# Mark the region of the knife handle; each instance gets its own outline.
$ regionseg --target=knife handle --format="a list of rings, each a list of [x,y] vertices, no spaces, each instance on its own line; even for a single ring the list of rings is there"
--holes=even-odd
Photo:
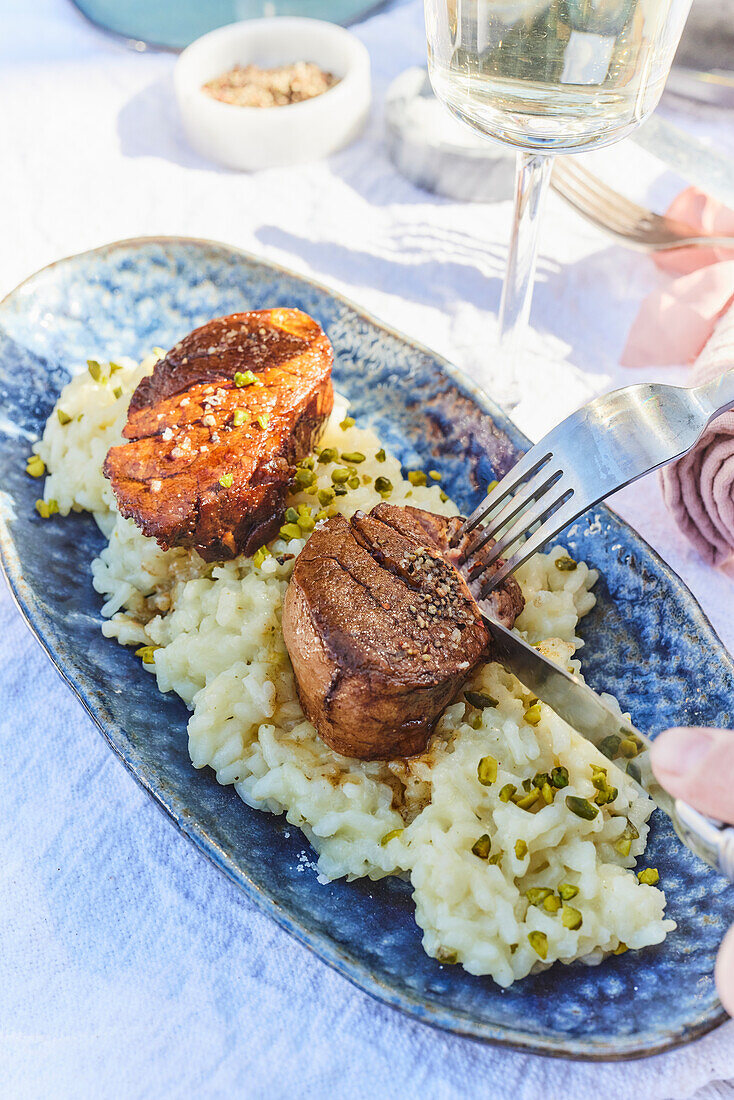
[[[683,842],[697,855],[731,881],[734,882],[734,827],[703,815],[685,802],[678,799],[675,803],[675,814],[673,821],[676,831]]]

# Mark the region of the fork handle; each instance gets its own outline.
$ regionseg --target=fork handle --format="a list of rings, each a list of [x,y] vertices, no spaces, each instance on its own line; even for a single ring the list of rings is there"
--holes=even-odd
[[[734,409],[734,369],[726,372],[716,379],[695,388],[695,392],[708,418],[708,423],[724,412]]]

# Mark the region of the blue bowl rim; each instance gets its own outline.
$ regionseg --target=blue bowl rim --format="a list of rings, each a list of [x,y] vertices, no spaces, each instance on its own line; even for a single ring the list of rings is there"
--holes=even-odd
[[[0,514],[0,565],[13,599],[27,625],[65,683],[80,702],[123,765],[158,807],[203,855],[281,927],[359,989],[413,1019],[464,1038],[493,1044],[520,1052],[581,1061],[629,1061],[669,1051],[702,1037],[730,1019],[725,1009],[692,1022],[659,1043],[640,1044],[632,1040],[597,1043],[590,1039],[557,1041],[528,1036],[524,1031],[464,1019],[454,1010],[443,1011],[407,993],[401,993],[377,979],[369,968],[343,951],[325,934],[310,931],[282,910],[272,898],[232,862],[225,850],[188,820],[182,819],[163,793],[154,788],[132,768],[111,737],[112,724],[86,691],[83,682],[64,668],[35,614],[33,595],[27,589],[6,518]],[[272,261],[223,242],[202,238],[171,235],[126,238],[57,259],[35,271],[0,299],[0,309],[21,290],[56,267],[92,256],[147,246],[197,246],[235,256],[252,265],[264,267],[325,293],[368,323],[421,354],[430,357],[455,386],[487,414],[518,448],[525,451],[531,443],[486,392],[441,355],[382,321],[344,295],[326,285]],[[631,544],[652,560],[670,585],[686,595],[699,628],[717,646],[734,673],[734,661],[686,583],[624,519],[616,517],[629,533]],[[602,511],[614,512],[603,504]]]

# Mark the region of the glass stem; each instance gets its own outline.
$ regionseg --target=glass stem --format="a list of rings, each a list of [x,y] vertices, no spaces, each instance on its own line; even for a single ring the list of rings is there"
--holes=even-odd
[[[499,332],[502,351],[510,363],[515,360],[519,342],[528,324],[537,256],[538,232],[541,205],[549,182],[553,158],[545,154],[519,151],[517,158],[513,223],[499,317]]]

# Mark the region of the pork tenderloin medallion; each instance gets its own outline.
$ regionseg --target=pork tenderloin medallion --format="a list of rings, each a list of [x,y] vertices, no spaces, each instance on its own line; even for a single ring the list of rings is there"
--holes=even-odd
[[[406,757],[423,751],[440,713],[455,699],[467,678],[489,654],[490,637],[469,586],[453,563],[458,552],[450,546],[462,522],[417,509],[381,503],[368,514],[358,512],[349,520],[338,514],[315,530],[298,558],[284,600],[282,627],[304,712],[330,747],[345,755],[364,759]],[[515,578],[509,578],[493,597],[496,615],[511,628],[524,603]]]
[[[132,397],[123,434],[129,442],[109,449],[103,472],[110,479],[122,515],[131,518],[166,550],[176,545],[195,549],[206,561],[226,560],[242,552],[250,554],[278,533],[296,463],[310,452],[333,407],[332,346],[318,323],[300,310],[283,308],[240,313],[216,319],[193,331],[157,363],[152,374],[140,382]]]

